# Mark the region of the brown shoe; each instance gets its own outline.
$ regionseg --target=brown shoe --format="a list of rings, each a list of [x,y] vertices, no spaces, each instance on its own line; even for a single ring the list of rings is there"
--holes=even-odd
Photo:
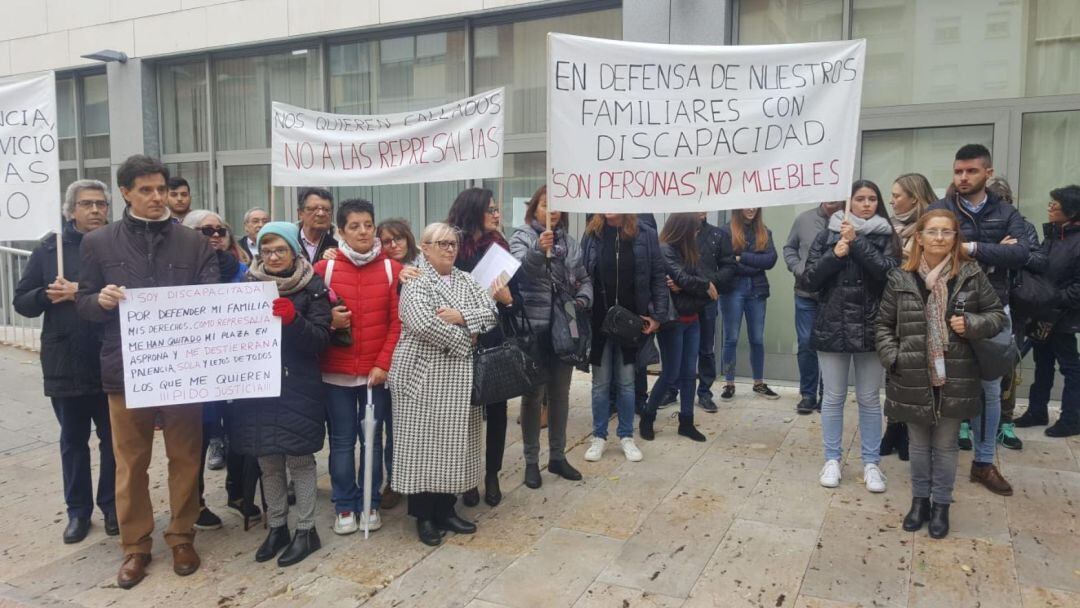
[[[393,509],[400,503],[402,496],[401,494],[395,491],[388,485],[382,492],[380,507],[382,509]]]
[[[192,574],[199,568],[201,562],[199,557],[191,543],[184,543],[172,547],[174,572],[178,575],[185,576]]]
[[[987,466],[977,467],[974,462],[971,467],[970,480],[981,484],[994,493],[1005,496],[1009,496],[1013,495],[1013,490],[1008,481],[1004,478],[995,465],[991,464]]]
[[[144,553],[132,553],[124,556],[124,560],[118,572],[117,581],[118,586],[123,589],[130,589],[138,584],[146,575],[146,570],[151,560],[151,555]]]

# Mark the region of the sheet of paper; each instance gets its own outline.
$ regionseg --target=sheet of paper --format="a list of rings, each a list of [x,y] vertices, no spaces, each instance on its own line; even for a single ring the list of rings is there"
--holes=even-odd
[[[520,262],[507,251],[498,245],[491,245],[471,274],[481,287],[488,288],[497,280],[507,283],[521,266]]]

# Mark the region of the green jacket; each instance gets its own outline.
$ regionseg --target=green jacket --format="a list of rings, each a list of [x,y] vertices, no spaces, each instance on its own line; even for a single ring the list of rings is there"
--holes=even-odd
[[[1000,332],[1005,323],[1002,305],[989,280],[976,263],[968,261],[962,264],[957,277],[949,281],[947,318],[953,316],[953,309],[958,297],[966,300],[966,330],[963,338],[949,330],[949,340],[945,355],[946,381],[936,400],[931,385],[927,348],[927,328],[924,291],[914,273],[897,268],[890,271],[876,321],[876,350],[887,374],[885,413],[893,421],[932,424],[940,418],[965,419],[977,416],[982,408],[982,392],[976,359],[968,340],[992,337]]]

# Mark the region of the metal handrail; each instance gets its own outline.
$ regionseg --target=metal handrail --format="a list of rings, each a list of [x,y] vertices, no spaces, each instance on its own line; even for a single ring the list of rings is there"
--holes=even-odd
[[[32,251],[0,245],[0,343],[35,351],[40,350],[40,337],[43,318],[26,318],[15,311],[13,303],[15,288],[25,268]]]

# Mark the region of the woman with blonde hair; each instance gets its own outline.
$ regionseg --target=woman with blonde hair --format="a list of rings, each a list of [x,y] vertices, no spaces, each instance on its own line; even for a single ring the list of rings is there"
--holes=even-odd
[[[937,197],[927,178],[920,173],[909,173],[899,176],[893,183],[891,189],[891,203],[893,214],[890,219],[894,229],[901,240],[904,258],[907,258],[913,245],[916,222],[926,211],[929,205],[936,201]]]

